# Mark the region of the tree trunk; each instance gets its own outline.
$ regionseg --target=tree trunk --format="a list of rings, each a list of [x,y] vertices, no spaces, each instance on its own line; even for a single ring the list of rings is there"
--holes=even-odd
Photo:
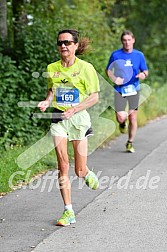
[[[7,38],[8,33],[7,32],[7,5],[6,0],[0,0],[0,37],[2,40],[6,40]]]
[[[27,18],[26,9],[26,1],[24,0],[12,0],[13,21],[13,32],[14,50],[19,54],[20,52],[20,58],[22,54],[22,53],[24,49],[24,29],[28,22]]]

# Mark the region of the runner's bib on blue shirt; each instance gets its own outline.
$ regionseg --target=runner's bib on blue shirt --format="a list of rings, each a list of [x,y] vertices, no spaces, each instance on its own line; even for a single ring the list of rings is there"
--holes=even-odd
[[[56,91],[56,101],[58,105],[67,106],[74,106],[78,104],[79,104],[79,90],[76,88],[71,88],[65,87],[67,88],[57,88]]]
[[[129,85],[121,87],[121,93],[123,97],[128,96],[136,95],[137,93],[135,86],[132,84]]]

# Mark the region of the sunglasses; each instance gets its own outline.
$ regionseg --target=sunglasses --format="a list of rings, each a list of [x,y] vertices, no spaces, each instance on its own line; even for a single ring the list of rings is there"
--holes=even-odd
[[[58,40],[57,43],[58,46],[62,46],[64,44],[66,46],[68,46],[72,44],[72,43],[76,43],[74,41],[64,40]]]

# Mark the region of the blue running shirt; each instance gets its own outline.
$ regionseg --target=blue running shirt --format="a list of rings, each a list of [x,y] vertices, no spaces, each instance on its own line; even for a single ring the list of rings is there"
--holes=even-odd
[[[116,91],[121,93],[122,87],[122,86],[127,86],[131,84],[135,86],[137,92],[140,88],[140,84],[139,79],[135,77],[138,73],[148,69],[144,55],[141,51],[134,49],[133,49],[131,53],[126,53],[123,49],[119,49],[115,51],[111,54],[107,67],[105,69],[113,71],[115,76],[118,77],[124,78],[124,80],[123,85],[120,86],[116,85],[114,87]]]

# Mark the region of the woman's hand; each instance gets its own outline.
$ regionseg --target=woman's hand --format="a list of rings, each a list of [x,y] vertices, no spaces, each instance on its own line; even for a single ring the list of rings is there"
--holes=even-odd
[[[76,111],[75,107],[73,107],[66,110],[66,111],[62,113],[62,118],[63,120],[67,120],[72,117],[75,113]]]
[[[43,112],[48,108],[50,104],[49,100],[45,100],[40,102],[39,103],[37,107],[41,110],[39,111]]]

